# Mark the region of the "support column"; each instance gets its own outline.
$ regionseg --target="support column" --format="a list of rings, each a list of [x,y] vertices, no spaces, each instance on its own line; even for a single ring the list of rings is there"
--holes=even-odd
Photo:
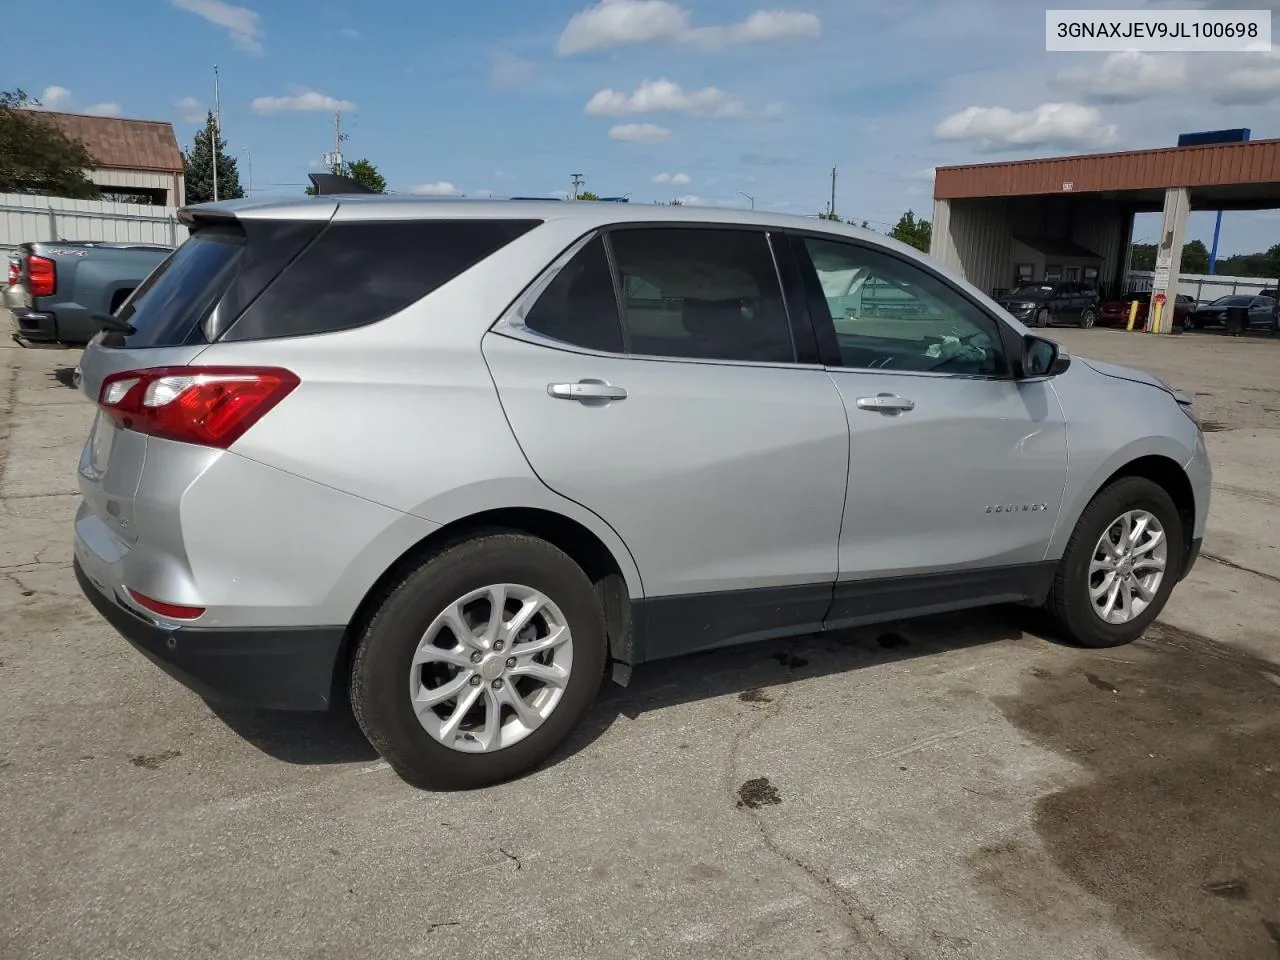
[[[1160,238],[1156,253],[1156,261],[1148,312],[1151,333],[1169,333],[1172,327],[1181,256],[1184,243],[1187,217],[1189,209],[1189,190],[1185,188],[1169,188],[1166,192]],[[1157,296],[1163,294],[1165,301],[1157,327],[1155,305]]]

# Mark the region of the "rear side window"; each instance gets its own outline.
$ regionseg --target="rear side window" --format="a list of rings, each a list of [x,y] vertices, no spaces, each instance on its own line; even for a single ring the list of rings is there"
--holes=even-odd
[[[539,297],[523,321],[526,328],[571,345],[607,352],[622,352],[624,348],[622,331],[614,287],[603,239],[598,235],[579,251],[560,271]]]
[[[222,339],[235,341],[298,336],[334,332],[374,323],[409,306],[536,226],[541,221],[433,220],[331,223],[232,324]]]
[[[111,333],[102,341],[106,346],[130,348],[173,346],[203,341],[199,326],[214,309],[232,281],[246,246],[245,236],[239,230],[213,228],[198,231],[157,266],[122,307],[117,316],[133,325],[134,332],[126,335]]]
[[[632,355],[757,362],[795,362],[795,354],[780,284],[765,232],[727,228],[631,227],[612,231],[610,237],[620,283],[623,315]]]

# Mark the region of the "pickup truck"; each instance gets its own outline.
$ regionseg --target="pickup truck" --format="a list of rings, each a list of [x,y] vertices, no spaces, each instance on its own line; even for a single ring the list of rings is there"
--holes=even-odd
[[[113,314],[134,290],[172,251],[171,247],[155,244],[86,241],[24,242],[10,257],[3,304],[13,313],[13,338],[34,343],[87,344],[101,328],[94,315]]]

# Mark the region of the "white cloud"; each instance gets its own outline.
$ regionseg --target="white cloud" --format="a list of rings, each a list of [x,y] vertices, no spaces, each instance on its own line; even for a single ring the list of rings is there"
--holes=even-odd
[[[1050,147],[1070,149],[1108,146],[1116,140],[1116,126],[1103,123],[1101,113],[1094,107],[1071,103],[1046,103],[1026,111],[1014,111],[1001,107],[969,107],[944,119],[935,127],[934,134],[937,140],[973,142],[980,152],[994,152],[1039,147]]]
[[[1257,55],[1243,62],[1247,64],[1230,71],[1221,77],[1212,96],[1215,102],[1226,105],[1255,104],[1265,103],[1280,97],[1280,50]]]
[[[408,193],[421,196],[450,197],[460,196],[460,192],[454,184],[446,181],[437,181],[435,182],[425,182],[409,187]]]
[[[610,129],[609,135],[612,139],[625,142],[644,143],[656,143],[668,140],[672,134],[670,130],[650,123],[630,124],[615,125]]]
[[[353,112],[358,108],[354,102],[343,99],[338,99],[316,91],[305,88],[297,88],[293,94],[285,96],[266,96],[254,98],[251,105],[254,111],[260,113],[272,113],[284,111],[313,111],[334,112],[338,111]]]
[[[184,122],[193,123],[203,122],[207,116],[207,106],[196,97],[187,96],[174,101],[174,106],[179,112],[180,117]]]
[[[573,15],[557,41],[557,54],[565,56],[622,45],[660,42],[689,45],[709,49],[717,49],[732,45],[755,44],[820,36],[820,21],[815,14],[791,11],[757,11],[742,21],[727,25],[695,27],[687,11],[667,0],[601,0]]]
[[[752,115],[743,101],[714,86],[686,92],[677,84],[664,78],[654,81],[644,80],[631,95],[608,88],[599,91],[588,101],[584,113],[596,116],[624,116],[664,112],[677,112],[696,117],[724,119],[742,119]],[[773,104],[759,115],[776,116],[781,108]]]
[[[507,53],[498,53],[491,59],[488,79],[490,87],[497,90],[507,90],[519,88],[531,81],[537,70],[537,63],[524,60]]]
[[[215,25],[226,29],[235,45],[242,50],[253,53],[262,52],[262,32],[260,15],[251,9],[226,3],[221,0],[170,0],[174,7],[196,15]]]
[[[657,174],[652,178],[651,182],[655,184],[667,184],[675,186],[687,186],[692,182],[690,177],[686,174],[681,172],[673,173],[662,172]]]
[[[909,179],[923,181],[933,182],[936,175],[936,168],[932,166],[914,171],[908,175]]]
[[[1113,104],[1132,103],[1179,91],[1186,85],[1188,75],[1186,58],[1175,54],[1154,54],[1137,51],[1124,51],[1109,54],[1101,63],[1070,67],[1057,72],[1057,81],[1072,90],[1086,103]]]
[[[71,91],[64,87],[56,85],[50,85],[45,88],[39,98],[42,108],[55,111],[69,107],[72,99]]]
[[[85,114],[97,116],[117,117],[121,115],[123,111],[121,106],[118,102],[108,101],[84,107],[81,112]]]

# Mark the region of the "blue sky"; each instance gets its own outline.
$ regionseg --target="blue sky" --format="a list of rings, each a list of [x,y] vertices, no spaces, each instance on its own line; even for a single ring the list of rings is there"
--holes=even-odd
[[[44,95],[52,108],[171,120],[184,146],[213,97],[213,64],[220,66],[223,132],[233,151],[252,151],[254,195],[295,194],[332,144],[333,107],[343,106],[346,157],[373,159],[396,192],[545,195],[569,189],[571,173],[583,173],[587,189],[640,202],[685,197],[704,203],[748,206],[815,214],[828,202],[831,166],[838,167],[837,212],[883,230],[909,207],[930,216],[932,168],[938,165],[1172,144],[1181,131],[1247,125],[1255,138],[1280,136],[1280,54],[1049,54],[1044,51],[1044,7],[1019,0],[608,0],[480,0],[472,3],[390,0],[362,5],[321,0],[64,0],[58,5],[56,56],[40,44],[8,43],[1,86]],[[1224,252],[1260,250],[1280,240],[1280,215],[1229,214],[1221,239]],[[1190,232],[1209,241],[1213,215],[1196,214]],[[1228,3],[1163,2],[1159,7],[1232,6]],[[1159,227],[1142,219],[1135,240]],[[247,157],[241,153],[242,182],[248,185]]]

